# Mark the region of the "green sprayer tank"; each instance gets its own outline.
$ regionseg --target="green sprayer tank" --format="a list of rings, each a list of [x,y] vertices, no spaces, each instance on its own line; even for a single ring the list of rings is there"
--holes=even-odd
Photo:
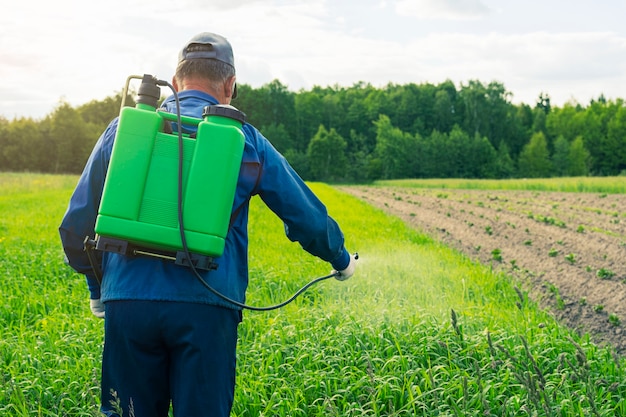
[[[224,249],[244,147],[244,136],[241,130],[245,115],[230,105],[206,106],[201,120],[181,115],[182,125],[198,126],[195,138],[187,134],[182,135],[184,153],[179,153],[179,134],[165,127],[177,122],[177,115],[155,110],[160,91],[153,76],[144,75],[135,107],[123,107],[120,113],[119,122],[95,227],[98,236],[116,239],[144,248],[176,252],[183,250],[178,218],[179,186],[179,158],[183,158],[182,187],[182,211],[185,236],[189,252],[214,257],[220,256]]]

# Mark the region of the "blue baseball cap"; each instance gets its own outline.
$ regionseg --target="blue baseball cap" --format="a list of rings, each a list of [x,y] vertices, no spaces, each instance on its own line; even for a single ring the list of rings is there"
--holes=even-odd
[[[222,36],[208,32],[204,32],[196,35],[187,42],[180,52],[178,61],[179,63],[188,59],[215,59],[225,63],[235,68],[232,48],[227,39]],[[189,47],[193,45],[204,45],[210,47],[205,49],[188,51]]]

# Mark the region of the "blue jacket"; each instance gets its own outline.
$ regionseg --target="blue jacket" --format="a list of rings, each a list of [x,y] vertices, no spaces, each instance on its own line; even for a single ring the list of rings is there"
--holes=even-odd
[[[344,237],[338,225],[328,214],[326,208],[291,167],[286,160],[256,128],[246,123],[243,127],[246,142],[232,211],[237,214],[228,232],[223,255],[214,261],[220,266],[216,270],[200,272],[207,283],[227,297],[243,303],[248,282],[248,236],[247,231],[249,199],[258,194],[264,202],[284,223],[286,235],[290,240],[299,242],[304,250],[328,262],[337,270],[346,269],[351,258],[344,246]],[[101,288],[96,280],[83,247],[84,236],[94,237],[94,227],[118,123],[117,118],[112,121],[96,143],[71,198],[59,230],[67,262],[74,270],[86,276],[91,298],[105,302],[113,300],[149,300],[197,302],[239,309],[210,292],[198,281],[189,268],[176,265],[172,262],[151,257],[128,257],[108,252],[102,253],[103,280]],[[190,90],[179,93],[182,114],[200,119],[205,106],[218,103],[214,97],[199,91]],[[171,112],[176,112],[174,97],[170,97],[161,105]]]

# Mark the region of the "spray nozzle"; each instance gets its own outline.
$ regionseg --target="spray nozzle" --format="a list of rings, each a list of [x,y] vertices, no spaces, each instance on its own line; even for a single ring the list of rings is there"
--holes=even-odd
[[[347,279],[353,275],[355,266],[353,262],[351,261],[353,260],[355,261],[359,259],[359,256],[357,252],[356,252],[351,256],[351,260],[349,264],[346,268],[345,270],[341,271],[333,270],[330,276],[336,277],[335,278],[340,281],[343,281]]]

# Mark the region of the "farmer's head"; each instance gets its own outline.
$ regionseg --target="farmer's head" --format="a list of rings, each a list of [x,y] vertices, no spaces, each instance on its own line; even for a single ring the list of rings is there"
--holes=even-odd
[[[179,54],[177,66],[173,81],[175,88],[179,91],[194,89],[204,91],[214,96],[221,103],[229,104],[231,99],[235,98],[237,94],[234,58],[232,48],[227,39],[220,35],[208,32],[203,32],[194,36],[184,45]]]

